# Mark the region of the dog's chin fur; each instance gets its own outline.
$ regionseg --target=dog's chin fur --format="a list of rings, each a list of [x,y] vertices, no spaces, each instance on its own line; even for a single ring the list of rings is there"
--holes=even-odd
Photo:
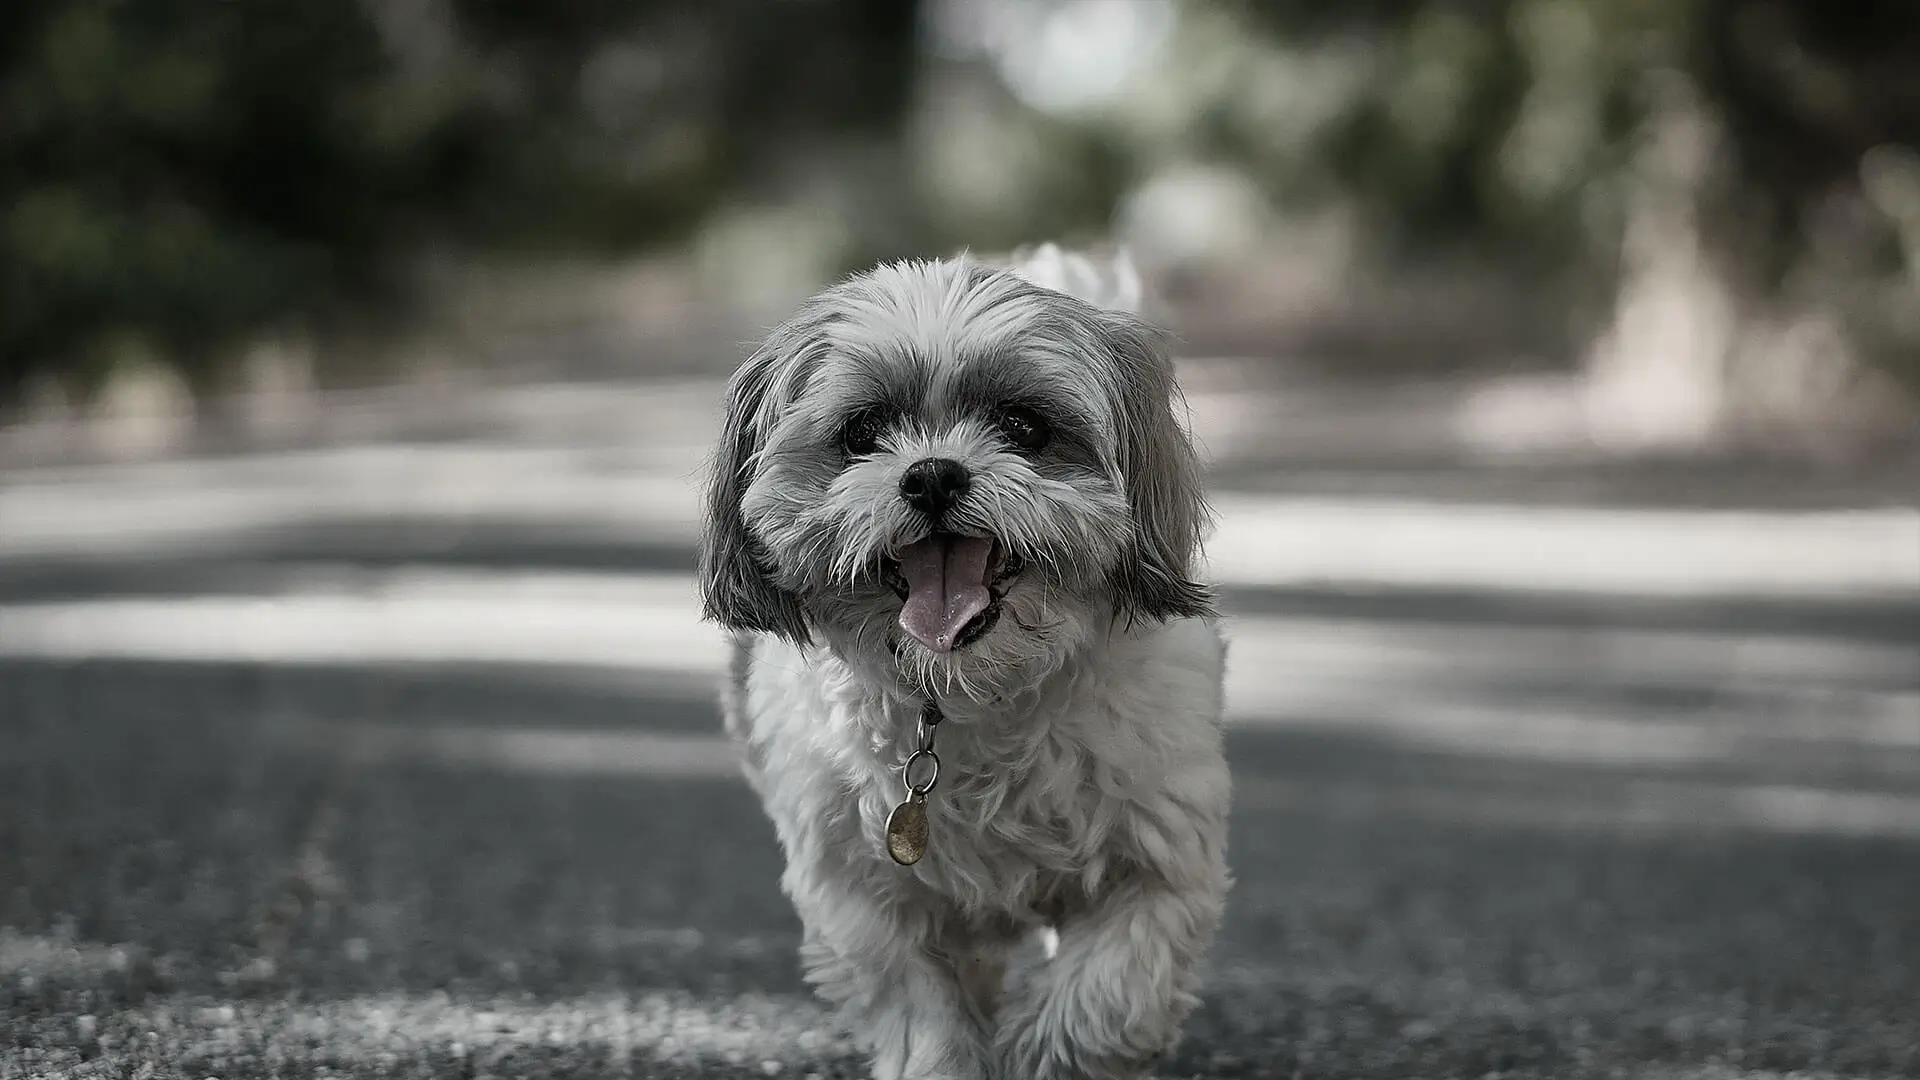
[[[1042,583],[1036,575],[1026,574],[1008,584],[997,601],[998,611],[990,629],[963,648],[937,653],[898,629],[899,600],[890,594],[861,601],[832,597],[816,600],[822,643],[861,677],[876,683],[928,690],[943,700],[1003,705],[1038,687],[1085,654],[1091,642],[1114,617],[1110,610],[1090,609]]]
[[[1189,578],[1207,516],[1193,449],[1176,415],[1171,365],[1158,338],[1131,314],[1123,266],[1119,301],[1093,287],[1104,278],[1090,261],[1049,248],[1005,270],[966,259],[887,265],[828,290],[772,334],[733,378],[709,498],[700,577],[708,615],[739,632],[724,700],[727,725],[786,852],[783,884],[804,924],[806,974],[866,1048],[878,1078],[1105,1078],[1138,1076],[1176,1042],[1225,901],[1229,781],[1220,738],[1224,651],[1206,589]],[[941,652],[905,633],[891,560],[936,529],[993,538],[992,614]],[[939,785],[927,800],[931,849],[915,866],[897,866],[885,853],[884,820],[903,794],[900,773],[928,697],[941,708]],[[904,470],[926,457],[957,461],[972,478],[966,493],[935,522],[900,496]],[[1050,439],[1016,446],[1005,413],[1016,405],[1044,418]],[[1056,954],[1036,961],[1019,947],[1041,929],[1058,933]]]

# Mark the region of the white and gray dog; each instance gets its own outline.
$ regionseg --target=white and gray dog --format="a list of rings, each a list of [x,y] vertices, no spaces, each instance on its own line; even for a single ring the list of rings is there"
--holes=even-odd
[[[966,258],[885,265],[824,291],[773,332],[732,378],[709,497],[700,578],[707,615],[737,632],[725,719],[787,857],[782,883],[803,921],[805,974],[871,1056],[876,1078],[1114,1078],[1141,1076],[1177,1041],[1229,888],[1226,847],[1230,782],[1221,736],[1224,649],[1207,589],[1192,578],[1208,513],[1194,450],[1175,410],[1179,395],[1162,339],[1137,317],[1127,275],[1102,295],[1094,262],[1050,247],[1007,269]]]

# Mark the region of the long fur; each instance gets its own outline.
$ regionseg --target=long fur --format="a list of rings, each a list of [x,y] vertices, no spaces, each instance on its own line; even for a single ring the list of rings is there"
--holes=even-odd
[[[1191,577],[1208,514],[1163,340],[1133,314],[1138,288],[1101,291],[1067,254],[1043,248],[1042,257],[1004,270],[965,258],[885,265],[827,290],[774,332],[732,379],[709,492],[700,579],[708,616],[740,632],[724,700],[727,724],[785,850],[783,885],[804,923],[807,975],[871,1052],[877,1078],[1112,1078],[1137,1076],[1176,1041],[1227,893],[1226,828],[1230,783],[1219,736],[1224,653],[1207,589]],[[942,528],[993,537],[1025,566],[1005,587],[1000,621],[967,648],[936,654],[897,630],[901,600],[886,581],[887,562],[933,527],[898,494],[902,472],[925,457],[953,458],[971,471],[972,487]],[[942,779],[928,802],[932,850],[912,868],[888,860],[882,833],[927,694],[939,701]],[[1040,412],[1053,439],[1036,453],[1012,447],[994,420],[1011,403]],[[856,416],[881,417],[877,450],[849,455],[841,432]],[[1021,943],[1043,928],[1058,932],[1056,954],[1036,964],[1017,965]]]

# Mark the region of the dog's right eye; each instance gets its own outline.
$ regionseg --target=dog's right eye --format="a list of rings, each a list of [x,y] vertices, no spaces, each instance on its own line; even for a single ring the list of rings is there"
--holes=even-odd
[[[869,410],[855,415],[847,421],[841,432],[841,445],[849,457],[869,456],[877,450],[879,440],[886,427],[884,415],[875,410]]]

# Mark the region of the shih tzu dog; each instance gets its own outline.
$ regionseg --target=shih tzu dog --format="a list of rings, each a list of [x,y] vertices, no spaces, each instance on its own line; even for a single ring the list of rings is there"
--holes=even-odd
[[[1229,888],[1226,849],[1230,781],[1221,738],[1224,649],[1208,589],[1193,579],[1208,512],[1164,342],[1137,317],[1138,289],[1124,262],[1105,267],[1050,246],[1003,267],[965,258],[885,265],[822,292],[768,337],[731,379],[708,498],[699,577],[707,616],[738,632],[724,702],[727,726],[785,852],[783,887],[802,919],[804,972],[864,1048],[877,1078],[1115,1078],[1140,1076],[1177,1041]]]

